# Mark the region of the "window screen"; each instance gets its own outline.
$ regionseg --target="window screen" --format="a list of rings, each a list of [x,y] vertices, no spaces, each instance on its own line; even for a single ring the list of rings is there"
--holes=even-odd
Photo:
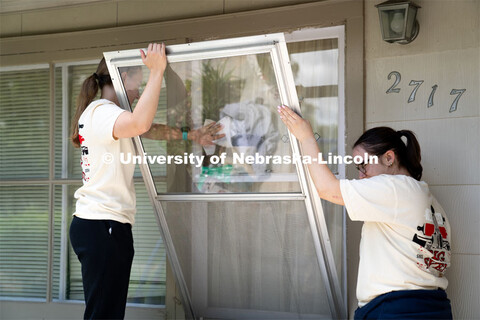
[[[163,93],[166,97],[158,104],[162,124],[174,129],[198,130],[212,121],[221,123],[225,138],[216,140],[213,146],[202,145],[201,141],[182,141],[180,137],[160,143],[156,141],[146,144],[143,138],[134,140],[140,155],[147,190],[151,195],[171,262],[187,313],[196,318],[249,319],[256,318],[289,319],[342,317],[344,312],[337,272],[342,263],[336,266],[320,201],[311,200],[311,186],[302,163],[284,161],[298,152],[298,144],[280,121],[275,107],[283,102],[298,110],[299,102],[295,92],[303,87],[310,100],[301,101],[311,109],[307,114],[318,113],[317,105],[325,105],[323,98],[332,98],[332,102],[323,110],[329,117],[322,122],[315,123],[319,143],[329,151],[335,151],[338,135],[336,125],[338,121],[337,81],[334,75],[324,81],[293,76],[291,66],[302,72],[315,60],[325,56],[325,48],[332,49],[330,61],[336,61],[335,41],[324,43],[309,43],[296,47],[294,65],[290,62],[283,34],[270,35],[202,42],[168,47],[169,65],[165,74]],[[141,72],[144,80],[148,77],[148,69],[143,67],[137,49],[104,53],[122,108],[136,108],[129,104],[131,91],[129,72]],[[246,155],[260,155],[261,159],[279,155],[281,162],[267,164],[261,160],[245,165],[231,160]],[[331,221],[332,231],[339,241],[335,241],[335,258],[342,255],[342,228],[340,219]],[[158,156],[180,155],[180,163],[171,164],[151,162]],[[202,158],[201,165],[192,162],[191,155]],[[219,163],[212,159],[223,154],[226,161]]]

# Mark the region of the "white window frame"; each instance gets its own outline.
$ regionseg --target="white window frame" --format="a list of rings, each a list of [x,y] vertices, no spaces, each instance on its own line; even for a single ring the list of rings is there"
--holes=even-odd
[[[345,139],[346,133],[345,100],[345,25],[338,26],[318,28],[305,28],[285,34],[285,39],[287,43],[308,41],[336,38],[338,39],[338,127],[338,155],[344,157],[346,153]],[[348,307],[348,301],[347,296],[348,292],[347,285],[347,250],[346,245],[347,237],[346,232],[347,216],[345,206],[342,209],[342,252],[342,275],[344,307],[346,311]],[[335,175],[337,179],[346,179],[346,165],[343,163],[338,164],[338,171]]]

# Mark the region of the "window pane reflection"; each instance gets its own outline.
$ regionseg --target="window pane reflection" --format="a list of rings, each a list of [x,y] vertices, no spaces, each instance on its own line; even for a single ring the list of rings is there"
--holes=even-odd
[[[165,83],[163,88],[155,122],[168,126],[167,130],[195,131],[201,136],[200,129],[214,122],[220,123],[222,128],[219,134],[225,134],[223,138],[215,140],[213,145],[207,145],[198,141],[183,141],[181,135],[167,140],[164,135],[161,141],[149,141],[142,139],[146,154],[152,156],[162,156],[160,160],[149,164],[159,193],[217,193],[300,192],[295,165],[287,160],[292,159],[287,130],[277,115],[276,106],[281,104],[271,59],[268,53],[254,55],[190,61],[169,64],[165,76]],[[120,68],[119,72],[125,74],[141,67],[143,74],[143,81],[138,93],[132,85],[133,78],[124,81],[124,87],[131,100],[142,91],[148,77],[148,69],[144,66],[140,67]],[[180,163],[172,163],[175,155]],[[218,156],[223,154],[223,158],[217,164]],[[247,158],[258,154],[256,159]],[[190,153],[196,157],[191,159]]]
[[[287,44],[292,67],[292,71],[303,116],[309,120],[316,135],[318,145],[326,160],[329,151],[334,155],[338,155],[338,127],[339,115],[338,111],[339,107],[338,98],[338,38],[328,39],[295,42]],[[336,174],[338,171],[338,164],[329,164],[329,168]]]

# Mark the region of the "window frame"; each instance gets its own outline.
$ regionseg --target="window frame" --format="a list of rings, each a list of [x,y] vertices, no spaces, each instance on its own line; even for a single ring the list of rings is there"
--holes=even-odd
[[[20,65],[0,67],[0,72],[25,71],[30,71],[42,69],[49,69],[49,76],[50,104],[48,109],[50,126],[49,135],[49,165],[48,178],[20,179],[4,179],[0,180],[0,185],[32,186],[33,185],[44,185],[48,186],[49,201],[48,210],[48,236],[47,271],[47,286],[45,294],[45,298],[30,298],[8,297],[0,297],[0,301],[21,301],[44,302],[48,301],[51,295],[51,291],[53,259],[53,229],[52,200],[53,187],[52,166],[52,160],[54,156],[52,136],[53,136],[53,112],[54,112],[51,93],[53,84],[51,64],[39,63],[38,64]]]
[[[68,67],[92,64],[97,64],[101,59],[92,59],[69,62],[10,66],[0,67],[0,72],[25,71],[33,71],[41,69],[47,69],[49,73],[49,119],[50,123],[49,132],[49,169],[48,178],[20,179],[0,179],[0,186],[36,186],[41,185],[48,186],[49,191],[48,218],[48,233],[47,274],[45,298],[17,297],[0,296],[0,301],[57,303],[68,304],[82,304],[84,300],[66,299],[67,266],[69,241],[67,237],[68,233],[67,190],[68,186],[81,184],[81,180],[68,177],[68,173],[70,165],[68,148],[70,143],[69,134],[70,130],[69,103],[68,83],[69,79]],[[62,205],[60,251],[59,298],[53,297],[53,279],[55,226],[55,186],[62,186]],[[56,128],[55,117],[58,110],[55,101],[55,68],[62,68],[61,106],[62,128]],[[62,153],[61,164],[61,177],[56,176],[55,163],[56,140],[55,135],[56,130],[61,130],[61,149]],[[156,304],[134,303],[128,302],[126,307],[133,307],[166,310],[166,304]],[[142,178],[134,178],[134,182],[140,182]]]
[[[343,138],[347,135],[346,122],[346,115],[345,94],[346,96],[345,79],[346,73],[345,66],[346,60],[345,43],[345,38],[346,34],[345,25],[340,25],[329,27],[319,27],[305,28],[285,34],[286,43],[327,39],[334,38],[338,38],[338,99],[339,114],[338,123],[338,155],[344,157],[346,154],[346,142]],[[347,242],[347,214],[345,206],[343,206],[342,213],[342,262],[342,268],[341,277],[343,285],[342,288],[342,293],[345,311],[347,309],[347,297],[348,293],[347,286],[347,250],[346,246]],[[338,165],[338,172],[334,174],[337,179],[346,179],[346,165],[343,163]],[[325,218],[320,223],[322,230],[322,234],[328,234]],[[330,241],[325,238],[324,241]],[[321,199],[317,199],[319,203]],[[333,256],[330,258],[333,260]]]
[[[345,318],[347,314],[345,297],[346,290],[340,290],[340,279],[337,274],[323,209],[320,199],[315,193],[316,189],[311,178],[307,175],[307,165],[296,163],[297,174],[301,189],[301,193],[229,194],[183,194],[175,195],[158,193],[148,164],[142,163],[140,167],[152,204],[155,210],[161,233],[166,245],[167,254],[179,287],[188,317],[196,318],[192,302],[169,229],[165,214],[160,201],[215,201],[292,200],[300,198],[305,204],[321,274],[325,283],[331,314],[335,318]],[[200,42],[195,43],[167,46],[169,63],[263,53],[270,53],[277,80],[281,102],[300,112],[299,104],[284,35],[283,33],[277,33],[252,36]],[[138,49],[130,50],[105,52],[104,55],[120,105],[124,109],[132,111],[121,79],[119,68],[129,66],[134,66],[142,64]],[[331,28],[325,35],[336,34],[339,39],[339,60],[344,57],[344,38],[339,36],[344,34],[344,26]],[[301,154],[299,142],[288,131],[292,154]],[[137,154],[144,154],[144,149],[140,137],[132,138]],[[296,32],[291,39],[295,40],[312,37],[309,30],[301,38]],[[340,114],[344,119],[344,96],[339,101]],[[343,72],[339,72],[339,87],[341,82],[343,90]],[[346,251],[346,242],[343,241],[343,252]],[[339,132],[344,129],[344,123],[341,127],[339,122]],[[340,141],[343,136],[343,132],[338,135]],[[343,219],[343,230],[345,230],[345,217]],[[345,66],[343,61],[338,67]],[[344,146],[340,149],[344,155]]]

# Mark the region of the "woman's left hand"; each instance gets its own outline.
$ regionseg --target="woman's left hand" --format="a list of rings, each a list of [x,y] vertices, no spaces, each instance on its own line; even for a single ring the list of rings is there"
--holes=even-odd
[[[283,122],[287,127],[292,134],[301,142],[306,140],[310,138],[314,138],[314,134],[311,126],[308,120],[304,119],[297,114],[288,107],[283,105],[277,107],[280,117]]]

